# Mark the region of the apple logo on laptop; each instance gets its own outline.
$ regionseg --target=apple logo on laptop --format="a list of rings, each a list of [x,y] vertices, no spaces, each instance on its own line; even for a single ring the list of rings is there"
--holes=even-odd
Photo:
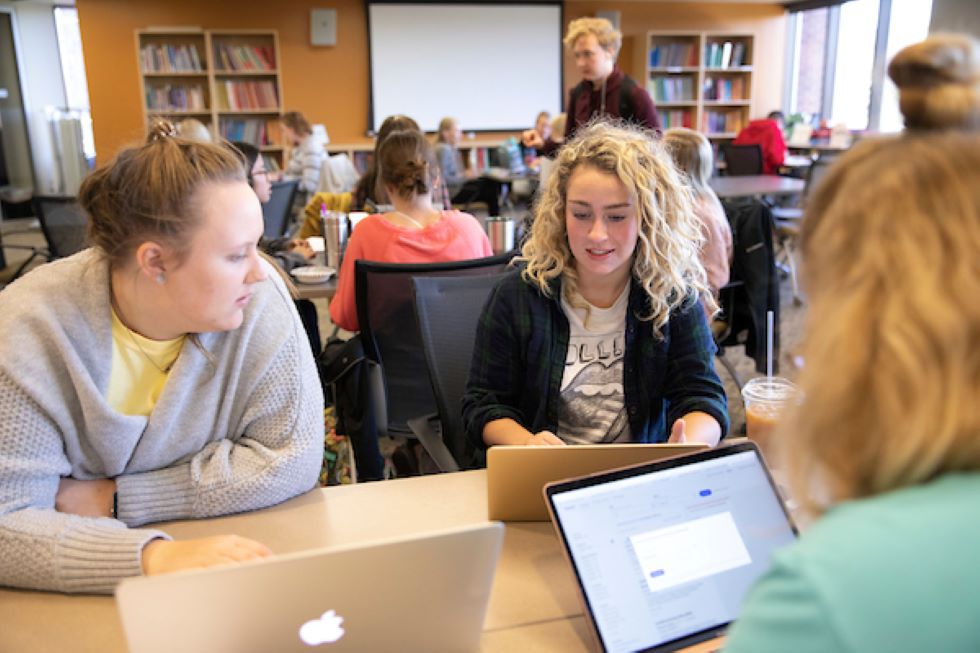
[[[328,610],[318,618],[308,621],[301,626],[299,632],[300,639],[309,646],[317,646],[323,644],[336,642],[346,633],[342,625],[344,619],[333,610]]]

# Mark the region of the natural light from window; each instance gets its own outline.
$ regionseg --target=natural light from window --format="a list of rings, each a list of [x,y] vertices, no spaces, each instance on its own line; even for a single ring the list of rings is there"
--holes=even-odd
[[[54,14],[60,59],[68,109],[77,114],[81,124],[84,155],[87,159],[93,160],[95,156],[95,148],[81,39],[77,10],[73,7],[54,7]]]
[[[843,123],[851,130],[865,130],[868,126],[870,97],[879,6],[879,0],[855,0],[841,5],[833,99],[830,125]]]
[[[921,41],[927,36],[932,12],[932,0],[892,0],[887,49],[887,58],[888,62],[900,50],[908,45]],[[886,74],[883,89],[880,125],[881,132],[897,132],[903,128],[903,121],[899,111],[897,89]]]

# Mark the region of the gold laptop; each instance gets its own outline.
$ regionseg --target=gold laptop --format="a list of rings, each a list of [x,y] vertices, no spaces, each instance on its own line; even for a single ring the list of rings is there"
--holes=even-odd
[[[545,446],[493,446],[487,450],[488,518],[492,520],[513,521],[548,521],[550,517],[541,492],[546,483],[581,476],[635,464],[656,461],[705,449],[708,445],[698,444],[601,444],[595,445]]]

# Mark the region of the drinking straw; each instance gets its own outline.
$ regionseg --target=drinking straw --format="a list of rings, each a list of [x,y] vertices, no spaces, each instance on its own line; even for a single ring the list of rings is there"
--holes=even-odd
[[[772,373],[773,365],[773,349],[774,327],[774,314],[771,310],[767,312],[767,378],[771,380],[773,375]]]

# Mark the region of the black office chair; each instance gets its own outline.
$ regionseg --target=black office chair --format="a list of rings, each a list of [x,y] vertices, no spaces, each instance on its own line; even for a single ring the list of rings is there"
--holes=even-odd
[[[436,402],[427,373],[422,342],[414,312],[412,276],[449,276],[488,275],[504,271],[516,252],[509,252],[501,255],[479,259],[429,264],[394,264],[359,260],[355,264],[355,293],[361,340],[365,358],[380,366],[384,383],[384,395],[374,394],[367,399],[373,413],[385,417],[376,419],[378,432],[383,436],[403,436],[415,439],[407,420],[437,412]],[[376,480],[383,477],[383,467],[377,441],[367,438],[352,438],[359,479]]]
[[[284,236],[289,227],[291,212],[299,181],[295,180],[273,182],[270,200],[263,205],[264,237],[271,240]]]
[[[729,176],[763,175],[763,159],[761,146],[756,144],[737,145],[723,142],[720,146],[721,155],[726,164],[725,174]]]
[[[485,467],[485,455],[465,437],[461,412],[461,402],[469,375],[477,325],[487,298],[492,290],[509,272],[488,275],[413,277],[415,306],[427,367],[439,414],[410,419],[408,425],[442,472]]]
[[[48,262],[70,256],[88,247],[86,232],[88,218],[86,214],[76,202],[76,198],[68,196],[35,196],[32,200],[33,211],[39,222],[46,244],[44,248],[27,248],[32,250],[30,257],[19,266],[10,279],[17,279],[37,257],[42,257]],[[22,247],[7,245],[5,247]]]
[[[774,317],[773,352],[773,371],[778,372],[780,337],[779,321],[780,293],[773,236],[773,221],[770,207],[758,199],[741,199],[722,202],[733,231],[733,259],[729,284],[721,289],[720,298],[725,328],[714,335],[719,348],[730,346],[744,345],[746,355],[754,360],[757,371],[765,374],[767,352],[766,313],[772,310]]]

